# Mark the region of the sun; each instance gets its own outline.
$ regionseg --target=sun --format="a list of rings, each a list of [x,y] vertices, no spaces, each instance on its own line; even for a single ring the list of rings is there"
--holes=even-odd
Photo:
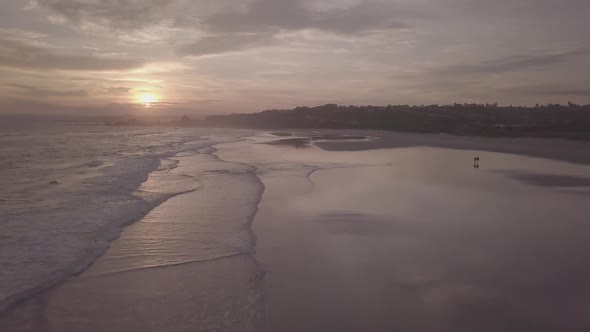
[[[158,97],[154,94],[148,93],[143,93],[139,95],[138,96],[137,98],[140,103],[145,105],[146,107],[150,107],[151,105],[152,104],[157,102],[158,101]]]

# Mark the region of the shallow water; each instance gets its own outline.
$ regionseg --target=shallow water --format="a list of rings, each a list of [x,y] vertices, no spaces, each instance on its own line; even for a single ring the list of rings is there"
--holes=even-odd
[[[110,241],[117,237],[122,227],[139,219],[154,207],[170,197],[199,188],[198,179],[179,172],[172,172],[178,162],[170,158],[180,151],[194,151],[220,142],[239,139],[239,132],[226,132],[224,139],[214,140],[209,137],[216,131],[188,129],[183,130],[140,128],[134,130],[94,125],[70,125],[62,123],[55,123],[42,126],[22,127],[0,131],[0,244],[0,312],[17,301],[43,290],[82,270],[106,250]],[[152,179],[160,178],[156,187],[150,187],[150,181],[139,187],[153,171]]]
[[[253,255],[256,241],[250,227],[264,188],[250,166],[225,162],[213,155],[214,149],[203,149],[171,159],[178,161],[175,168],[152,173],[147,181],[137,190],[141,194],[150,194],[145,190],[166,189],[170,184],[170,177],[180,174],[198,180],[198,188],[173,197],[155,208],[139,221],[125,228],[120,237],[112,243],[108,251],[80,275],[69,279],[62,285],[17,306],[0,322],[0,326],[15,331],[125,331],[137,329],[144,331],[202,331],[221,330],[260,331],[263,311],[261,286],[263,273]]]

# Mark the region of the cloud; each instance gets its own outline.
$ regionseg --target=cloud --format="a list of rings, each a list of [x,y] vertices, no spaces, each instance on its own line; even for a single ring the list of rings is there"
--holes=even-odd
[[[105,94],[114,95],[118,95],[125,94],[129,93],[132,89],[133,88],[126,87],[122,87],[116,86],[118,87],[105,87],[104,90],[107,93]]]
[[[529,95],[534,96],[558,96],[581,97],[590,97],[590,89],[581,87],[569,87],[565,84],[563,85],[537,85],[521,86],[511,87],[503,89],[502,88],[503,92],[509,92],[513,93]]]
[[[203,106],[203,110],[253,110],[291,103],[317,103],[334,99],[352,103],[417,103],[462,101],[466,99],[508,103],[533,102],[538,98],[570,99],[580,104],[590,99],[585,90],[590,59],[588,50],[576,47],[590,45],[586,13],[590,0],[563,0],[556,12],[554,0],[175,0],[38,0],[26,10],[22,9],[30,0],[0,0],[0,59],[1,83],[17,83],[57,90],[86,89],[92,96],[82,102],[127,101],[139,90],[150,90],[170,102],[199,96],[204,99],[220,99],[219,103]],[[16,97],[23,98],[26,89],[0,87]],[[64,98],[66,104],[78,103],[77,98]],[[548,52],[531,52],[540,48]],[[544,82],[549,86],[533,86]]]
[[[125,57],[116,57],[88,54],[86,50],[78,50],[80,54],[66,53],[61,50],[42,43],[35,43],[25,40],[4,37],[0,35],[0,67],[27,69],[85,71],[107,71],[124,70],[140,68],[148,62],[144,59]]]
[[[91,1],[77,0],[35,0],[33,7],[49,8],[54,13],[53,20],[57,22],[62,21],[67,21],[79,27],[85,27],[89,25],[108,26],[112,28],[128,30],[138,29],[161,21],[163,11],[170,5],[178,1],[172,0],[95,0]]]
[[[497,73],[517,71],[534,67],[540,67],[563,62],[577,56],[584,55],[590,53],[590,48],[579,48],[577,49],[552,53],[528,55],[515,55],[493,60],[484,61],[478,64],[454,65],[444,69],[440,70],[440,73],[465,75],[463,74],[482,74]]]
[[[555,16],[564,13],[581,11],[580,15],[583,16],[587,9],[590,9],[590,5],[587,0],[559,0],[560,10],[556,11],[556,0],[497,0],[493,1],[485,0],[446,0],[440,2],[449,9],[460,8],[465,11],[474,12],[478,12],[487,15],[491,14],[504,16],[509,15],[522,18],[527,15],[533,15],[537,17],[542,16]]]
[[[180,56],[201,56],[211,54],[219,54],[243,50],[254,47],[274,44],[276,41],[273,34],[219,34],[205,37],[196,42],[179,46],[176,51],[176,54]]]
[[[17,89],[28,96],[33,97],[83,97],[88,96],[88,92],[84,90],[75,90],[63,91],[41,88],[26,85],[16,84],[2,84],[4,86]]]
[[[43,38],[48,36],[46,34],[36,32],[13,28],[0,28],[0,38],[17,39],[28,39],[30,40]]]
[[[239,1],[219,1],[216,9],[205,1],[167,0],[97,0],[93,1],[71,0],[36,0],[36,6],[49,9],[64,20],[81,27],[90,24],[110,27],[115,29],[132,30],[165,23],[181,27],[196,27],[208,32],[233,33],[258,32],[276,28],[287,30],[296,30],[312,28],[341,33],[357,33],[377,29],[395,29],[407,26],[395,19],[399,16],[392,5],[382,1],[366,0],[351,5],[345,8],[336,8],[320,11],[309,5],[310,0],[261,0]]]
[[[326,11],[314,11],[305,5],[305,1],[299,0],[256,0],[244,9],[220,13],[202,18],[202,22],[207,31],[223,33],[264,32],[274,29],[286,30],[290,31],[308,29],[315,29],[344,34],[354,34],[379,30],[384,30],[406,28],[406,24],[399,21],[393,6],[380,1],[364,1],[347,8],[338,8]]]
[[[199,56],[209,54],[223,53],[270,45],[278,43],[277,34],[287,31],[319,30],[331,33],[345,35],[358,35],[377,31],[408,28],[406,24],[396,20],[392,6],[377,1],[363,1],[346,8],[338,8],[327,11],[314,11],[307,6],[304,0],[258,0],[239,10],[227,11],[203,17],[200,22],[201,26],[209,35],[194,43],[182,45],[178,48],[177,53],[182,56]]]
[[[37,7],[50,9],[56,22],[66,22],[80,29],[102,31],[106,29],[114,31],[117,36],[127,41],[141,42],[141,40],[152,41],[167,37],[172,31],[175,36],[184,35],[183,39],[194,38],[195,42],[183,42],[176,50],[176,54],[195,56],[236,51],[276,43],[275,37],[278,33],[314,29],[336,34],[349,35],[356,35],[395,29],[404,29],[409,26],[398,18],[409,14],[385,1],[375,0],[348,1],[345,6],[329,6],[323,9],[312,6],[322,1],[298,0],[251,0],[245,1],[231,0],[213,1],[161,0],[97,0],[93,1],[71,0],[36,0]]]
[[[161,101],[156,103],[155,106],[161,106],[165,107],[174,106],[183,106],[188,107],[193,106],[197,104],[210,104],[219,102],[221,100],[213,99],[205,99],[201,100],[191,100],[175,102],[171,102]]]

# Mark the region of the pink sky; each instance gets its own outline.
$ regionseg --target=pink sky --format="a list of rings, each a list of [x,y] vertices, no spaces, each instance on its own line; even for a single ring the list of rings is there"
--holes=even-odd
[[[0,4],[0,113],[54,113],[106,114],[144,111],[159,114],[204,114],[258,111],[266,109],[330,103],[349,104],[419,104],[465,102],[497,102],[504,104],[567,103],[590,103],[590,22],[587,18],[590,8],[590,1],[580,0],[180,0],[39,0],[35,1],[3,0]],[[148,110],[141,102],[141,95],[157,99]]]

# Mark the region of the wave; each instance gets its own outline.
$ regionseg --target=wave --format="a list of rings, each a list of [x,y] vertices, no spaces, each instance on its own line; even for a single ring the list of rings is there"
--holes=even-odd
[[[127,220],[121,220],[121,223],[117,225],[105,225],[105,231],[101,240],[96,240],[94,248],[84,250],[85,255],[70,263],[64,268],[60,270],[52,271],[53,277],[23,291],[9,295],[0,301],[0,313],[7,310],[16,304],[40,293],[46,290],[60,285],[67,278],[73,276],[78,275],[88,268],[94,261],[105,253],[108,248],[108,244],[117,239],[122,229],[127,226],[139,220],[150,212],[154,208],[164,203],[171,198],[190,192],[190,191],[168,195],[152,201],[151,205],[138,210],[131,214]]]
[[[106,272],[95,274],[88,277],[91,278],[98,277],[102,277],[108,275],[133,272],[137,271],[170,267],[179,266],[197,263],[201,263],[215,261],[234,257],[238,256],[249,255],[252,253],[250,252],[237,252],[235,253],[230,253],[221,255],[198,259],[188,260],[176,262],[158,264],[139,266],[130,268],[114,270]]]
[[[196,142],[194,138],[178,140],[174,146],[170,146],[171,151],[127,158],[112,163],[100,169],[100,174],[84,180],[78,187],[69,188],[62,180],[47,192],[53,205],[29,208],[25,205],[13,206],[1,212],[7,218],[2,218],[3,237],[11,241],[4,241],[0,261],[3,268],[0,272],[0,313],[13,305],[47,289],[57,286],[67,278],[82,272],[108,249],[110,242],[118,238],[123,228],[141,219],[153,209],[173,197],[198,190],[199,180],[187,174],[172,173],[180,162],[174,157],[179,153],[200,150],[217,142],[211,141]],[[165,186],[149,188],[150,176],[167,177],[167,180],[160,179]],[[104,164],[103,160],[95,160],[84,165],[99,169]],[[2,205],[16,203],[19,198],[2,197]],[[182,141],[191,142],[189,146],[178,145]],[[26,201],[32,204],[36,203],[37,199]],[[25,260],[29,264],[21,264]]]

